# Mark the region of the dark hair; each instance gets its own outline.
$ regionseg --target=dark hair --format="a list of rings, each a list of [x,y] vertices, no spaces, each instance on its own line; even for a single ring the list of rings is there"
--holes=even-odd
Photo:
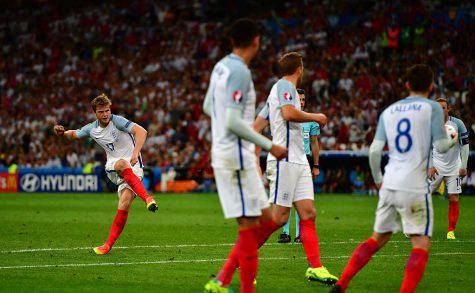
[[[281,75],[282,76],[286,76],[294,74],[299,67],[302,66],[303,58],[303,57],[300,53],[296,52],[291,52],[284,55],[279,59],[278,63]]]
[[[256,22],[250,19],[239,19],[232,23],[228,30],[227,34],[232,44],[233,48],[243,48],[247,47],[251,45],[255,37],[262,35],[260,29]]]
[[[298,88],[297,91],[299,95],[305,95],[305,90]]]
[[[432,70],[428,65],[422,64],[416,64],[408,69],[406,75],[406,80],[409,84],[410,90],[416,92],[428,92],[432,83],[434,78],[434,74]]]
[[[91,105],[94,111],[95,112],[96,112],[97,106],[111,105],[111,101],[108,97],[108,96],[103,93],[93,99],[91,102]]]
[[[435,101],[440,103],[441,102],[445,102],[447,105],[448,103],[447,99],[440,97],[436,99],[437,100]]]

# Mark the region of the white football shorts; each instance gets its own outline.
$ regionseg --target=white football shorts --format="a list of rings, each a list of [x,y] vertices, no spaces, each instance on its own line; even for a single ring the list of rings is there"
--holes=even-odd
[[[462,180],[459,176],[455,175],[449,176],[445,176],[436,174],[434,179],[430,182],[430,189],[431,193],[438,189],[442,181],[442,179],[445,183],[447,190],[448,194],[460,194],[462,191]]]
[[[132,188],[126,183],[122,177],[120,177],[114,169],[114,165],[117,160],[115,161],[108,161],[106,164],[106,170],[107,176],[111,182],[119,186],[117,191],[119,199],[121,196],[122,190],[127,189],[131,190],[133,192]],[[132,167],[133,174],[134,173],[141,181],[144,175],[143,169],[141,168],[139,162]]]
[[[376,213],[376,217],[374,227],[374,231],[380,233],[386,233],[390,232],[395,233],[401,230],[401,226],[398,220],[398,213],[400,216],[404,233],[408,235],[421,235],[432,236],[433,226],[433,211],[431,195],[427,193],[423,194],[417,193],[412,193],[405,191],[400,191],[385,189],[381,189],[379,195],[379,199]]]
[[[244,170],[236,170],[220,168],[213,168],[219,197],[225,218],[254,217],[260,217],[263,209],[270,207],[264,186],[262,182],[261,177],[256,168]]]
[[[267,165],[267,177],[270,183],[270,191],[269,202],[276,205],[287,207],[292,207],[293,203],[298,201],[307,199],[314,200],[314,193],[312,177],[309,165],[298,164],[282,161],[269,161]]]

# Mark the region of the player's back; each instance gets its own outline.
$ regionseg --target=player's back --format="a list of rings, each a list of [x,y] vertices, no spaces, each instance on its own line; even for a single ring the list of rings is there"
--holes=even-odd
[[[255,168],[256,164],[256,160],[254,151],[255,147],[253,143],[241,139],[233,133],[226,127],[227,119],[227,108],[232,107],[239,107],[242,113],[242,118],[251,128],[255,117],[255,104],[256,96],[252,80],[250,71],[241,58],[234,54],[230,54],[218,62],[215,66],[212,73],[208,90],[208,94],[212,95],[212,113],[211,117],[212,125],[212,165],[218,168],[237,169],[244,169]]]
[[[427,176],[428,158],[431,144],[432,128],[440,123],[437,127],[441,127],[442,121],[434,121],[435,116],[434,112],[439,105],[435,102],[422,97],[410,96],[393,104],[384,110],[381,115],[379,123],[383,123],[383,126],[387,141],[389,150],[389,161],[385,168],[385,171],[382,188],[405,191],[426,193],[428,188],[427,181]]]

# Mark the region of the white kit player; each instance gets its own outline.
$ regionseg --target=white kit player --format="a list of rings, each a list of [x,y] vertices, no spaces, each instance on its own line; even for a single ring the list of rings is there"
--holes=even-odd
[[[290,52],[281,57],[278,63],[282,78],[273,85],[267,100],[269,122],[273,143],[288,148],[288,157],[284,160],[280,161],[269,153],[266,173],[270,183],[270,201],[273,205],[273,220],[277,225],[282,226],[287,222],[292,206],[294,206],[299,216],[300,238],[309,262],[309,267],[306,272],[306,278],[311,281],[317,281],[327,284],[333,284],[339,279],[329,273],[327,269],[323,266],[320,259],[319,244],[315,226],[316,213],[314,205],[314,193],[312,175],[304,147],[301,123],[306,122],[316,122],[323,126],[327,120],[325,114],[308,113],[301,110],[301,104],[296,87],[302,76],[304,71],[302,55],[296,52]]]
[[[105,151],[107,155],[107,160],[105,168],[109,179],[118,186],[118,194],[119,198],[118,211],[111,228],[109,236],[104,245],[94,248],[95,253],[102,255],[109,252],[125,226],[127,220],[129,208],[135,196],[138,195],[146,204],[149,211],[155,212],[158,208],[157,204],[153,197],[148,194],[141,181],[143,174],[143,164],[140,152],[143,145],[146,139],[147,131],[139,125],[130,121],[123,117],[111,114],[111,101],[106,95],[102,94],[93,99],[91,105],[97,120],[77,130],[65,130],[63,126],[59,125],[54,126],[55,133],[71,139],[78,139],[86,137],[90,137],[96,141]]]
[[[453,128],[457,134],[457,145],[445,153],[438,152],[435,148],[432,150],[431,159],[429,165],[429,176],[431,193],[438,189],[443,180],[447,189],[449,202],[447,239],[456,239],[455,234],[455,230],[459,214],[459,196],[462,191],[461,183],[463,178],[467,175],[467,166],[469,154],[469,141],[468,132],[463,122],[459,119],[449,115],[450,108],[446,99],[440,98],[436,100],[441,106],[444,112],[445,118],[445,125]]]
[[[253,20],[241,19],[233,23],[229,30],[229,37],[233,48],[232,53],[220,60],[214,67],[203,107],[204,112],[211,117],[212,135],[212,166],[214,171],[219,197],[225,218],[233,218],[237,219],[239,233],[238,240],[220,274],[205,285],[205,292],[224,292],[231,291],[228,287],[235,269],[240,266],[241,292],[254,292],[254,280],[256,276],[258,263],[258,249],[274,230],[265,189],[256,168],[255,144],[271,152],[279,159],[284,158],[287,152],[286,148],[275,145],[268,139],[253,130],[252,125],[255,115],[255,107],[256,95],[253,85],[249,63],[259,50],[260,34],[257,24]]]
[[[350,280],[371,258],[374,254],[388,242],[392,235],[401,229],[398,217],[399,213],[404,233],[410,236],[413,248],[405,269],[405,274],[400,292],[413,292],[419,283],[425,270],[433,227],[433,214],[431,197],[428,189],[427,178],[428,161],[432,142],[439,153],[447,152],[454,144],[448,137],[443,125],[444,118],[442,109],[438,103],[428,99],[429,93],[433,86],[433,73],[429,66],[419,64],[408,69],[406,85],[410,95],[386,108],[380,116],[375,137],[369,151],[370,166],[375,183],[380,190],[373,235],[359,246],[354,252],[345,269],[340,280],[332,290],[334,292],[344,292]],[[383,177],[381,173],[381,155],[387,142],[389,150],[389,160]]]

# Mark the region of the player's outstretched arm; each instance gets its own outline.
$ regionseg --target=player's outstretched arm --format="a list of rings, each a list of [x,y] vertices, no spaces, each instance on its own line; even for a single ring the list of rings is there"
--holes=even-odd
[[[144,143],[145,143],[147,135],[147,131],[141,126],[137,124],[135,124],[132,128],[131,132],[134,136],[136,141],[135,146],[131,160],[131,165],[134,166],[138,161],[139,155]]]
[[[249,125],[245,123],[241,117],[241,112],[239,108],[228,107],[226,113],[226,125],[227,129],[239,137],[255,144],[272,153],[278,160],[285,158],[287,155],[287,149],[276,145],[273,145],[271,141],[267,138],[253,130]]]
[[[60,125],[55,125],[54,128],[54,133],[59,136],[63,136],[70,139],[77,139],[79,138],[76,133],[76,130],[65,130],[64,126]]]
[[[297,109],[292,105],[285,105],[283,106],[282,107],[282,115],[285,120],[291,122],[303,123],[304,122],[315,122],[319,123],[322,127],[327,124],[327,119],[326,115],[319,113],[308,113]]]

